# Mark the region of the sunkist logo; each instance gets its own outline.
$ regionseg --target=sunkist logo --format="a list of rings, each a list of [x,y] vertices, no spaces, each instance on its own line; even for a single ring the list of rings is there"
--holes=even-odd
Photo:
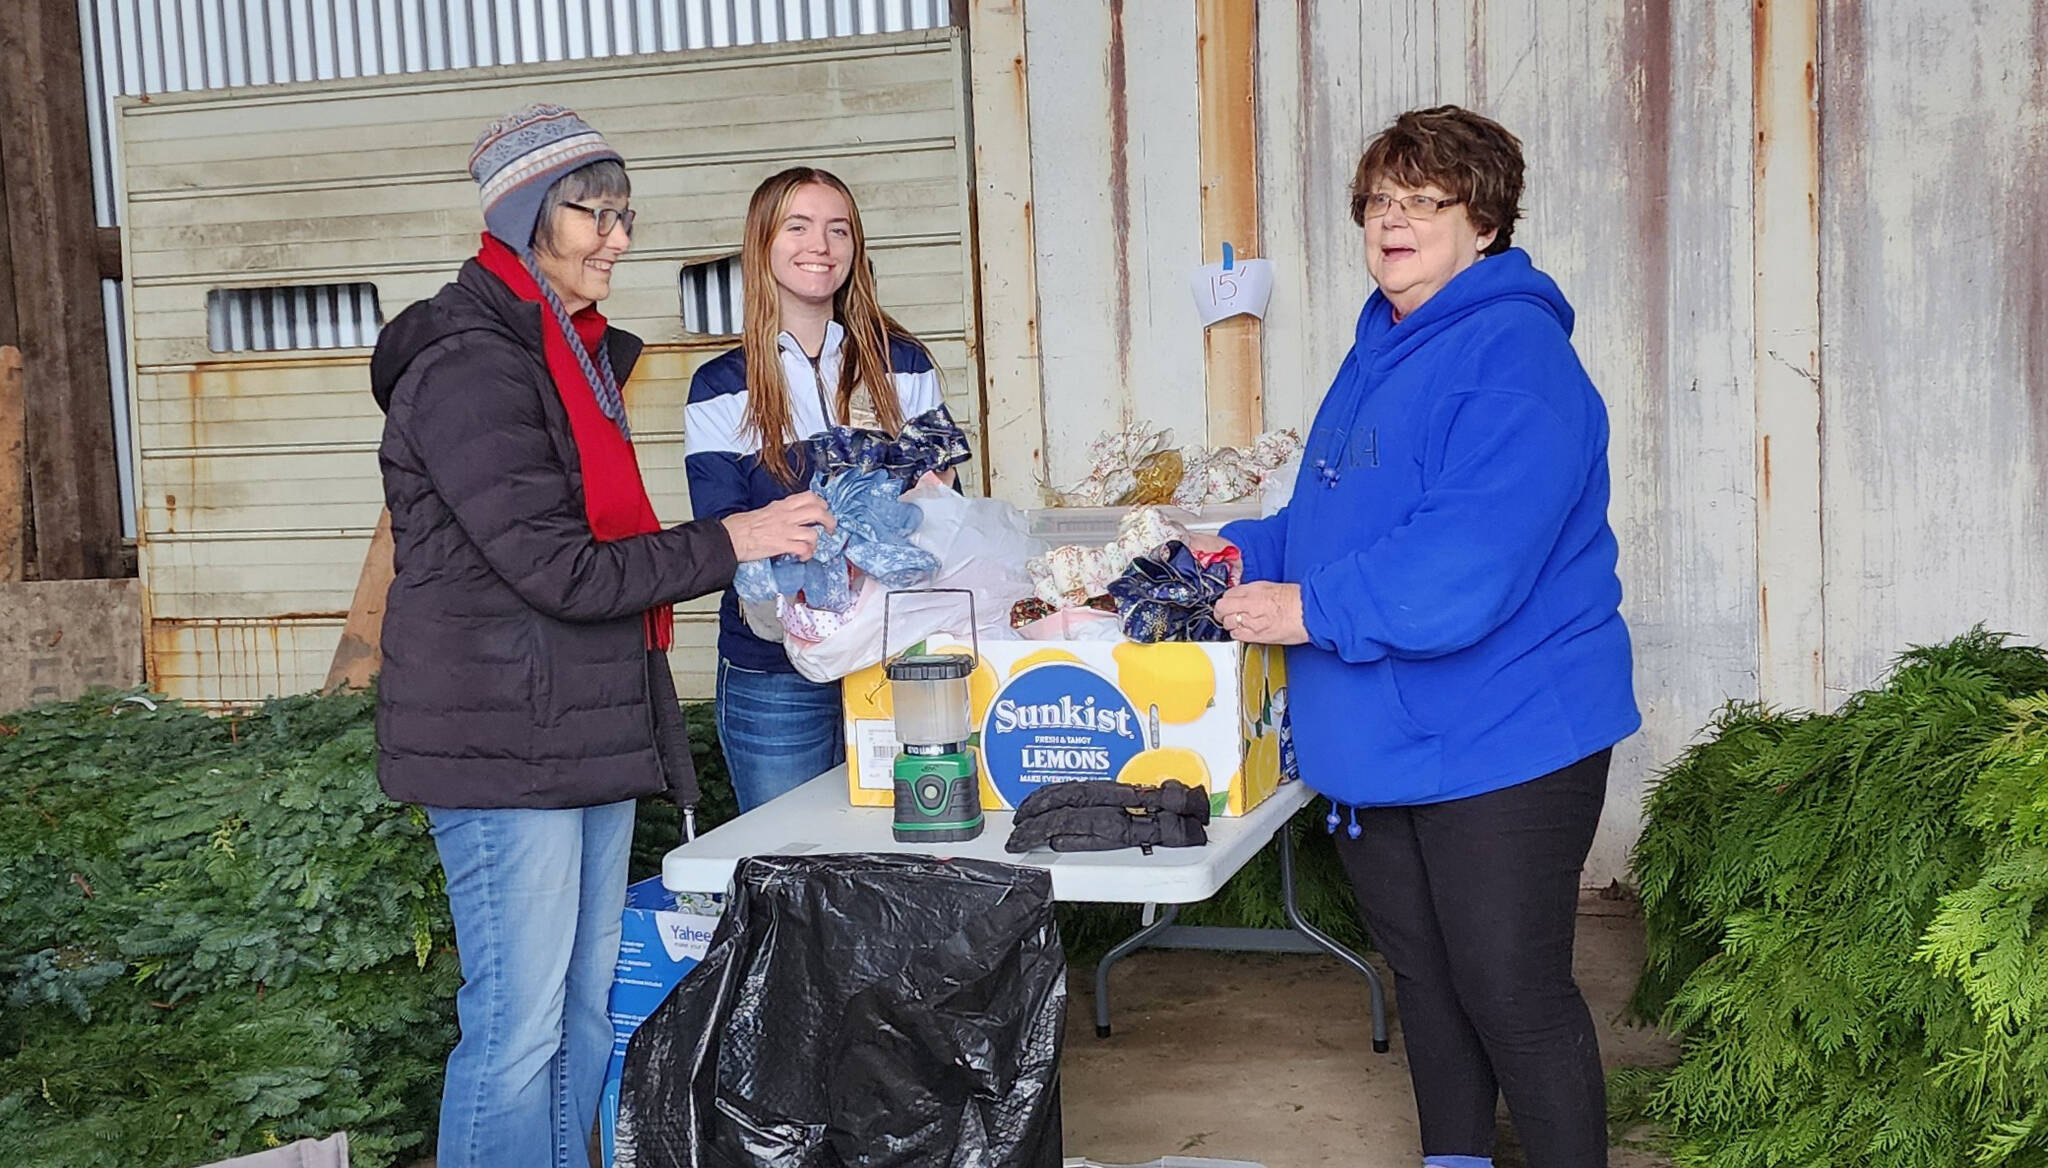
[[[1047,783],[1094,779],[1115,779],[1144,746],[1144,727],[1138,712],[1114,684],[1094,670],[1078,664],[1050,663],[1029,668],[1008,681],[988,708],[981,738],[981,755],[993,786],[1009,806],[1016,807],[1030,792]]]
[[[1092,695],[1077,703],[1070,693],[1055,702],[1021,705],[1007,697],[997,702],[991,713],[996,733],[1007,733],[1017,729],[1066,729],[1101,731],[1135,739],[1134,712],[1127,704],[1115,709],[1098,707]]]

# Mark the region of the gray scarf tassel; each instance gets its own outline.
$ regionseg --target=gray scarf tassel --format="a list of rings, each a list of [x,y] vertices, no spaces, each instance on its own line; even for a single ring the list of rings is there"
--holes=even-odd
[[[538,266],[532,253],[528,252],[522,257],[528,270],[534,277],[546,304],[550,308],[595,396],[603,414],[617,425],[622,435],[630,442],[631,436],[621,392],[609,355],[609,346],[599,344],[597,364],[593,363],[563,304]]]

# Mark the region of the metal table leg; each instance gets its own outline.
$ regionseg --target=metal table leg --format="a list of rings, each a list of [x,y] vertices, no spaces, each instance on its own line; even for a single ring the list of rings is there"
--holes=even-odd
[[[1376,1053],[1385,1053],[1390,1049],[1386,1017],[1383,985],[1377,971],[1355,953],[1309,924],[1298,909],[1291,831],[1284,824],[1279,832],[1284,907],[1287,918],[1294,929],[1365,977],[1369,981],[1373,1048]]]
[[[1308,923],[1299,910],[1291,833],[1285,825],[1278,833],[1284,910],[1290,926],[1306,943],[1290,938],[1287,930],[1228,929],[1211,926],[1180,927],[1174,924],[1181,906],[1161,905],[1159,917],[1115,946],[1098,963],[1095,978],[1096,1036],[1106,1039],[1111,1033],[1108,981],[1110,967],[1136,950],[1150,944],[1183,948],[1323,952],[1335,957],[1364,977],[1369,983],[1373,1051],[1384,1054],[1390,1049],[1383,984],[1376,970],[1360,956]]]
[[[1096,1034],[1100,1039],[1111,1035],[1108,981],[1110,969],[1117,962],[1145,944],[1151,938],[1172,925],[1180,909],[1180,905],[1163,905],[1157,919],[1151,924],[1139,930],[1110,950],[1098,964],[1095,976],[1095,996]]]

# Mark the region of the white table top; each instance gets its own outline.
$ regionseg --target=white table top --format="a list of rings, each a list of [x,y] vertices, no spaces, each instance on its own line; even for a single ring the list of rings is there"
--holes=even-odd
[[[746,856],[854,852],[914,853],[981,859],[1049,869],[1055,898],[1063,901],[1186,904],[1208,899],[1258,852],[1314,793],[1298,782],[1284,784],[1247,816],[1213,819],[1207,828],[1209,843],[1201,848],[1155,848],[1149,857],[1136,847],[1100,852],[1061,853],[1039,850],[1014,856],[1003,849],[1012,827],[1012,812],[989,811],[986,830],[977,840],[931,848],[897,843],[892,834],[893,811],[887,807],[853,807],[848,801],[847,777],[843,765],[669,853],[663,861],[662,884],[673,892],[719,892],[727,889],[738,861]]]

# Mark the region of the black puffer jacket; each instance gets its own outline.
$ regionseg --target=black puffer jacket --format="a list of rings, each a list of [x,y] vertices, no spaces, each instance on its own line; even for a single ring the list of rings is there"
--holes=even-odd
[[[378,720],[379,782],[393,799],[452,807],[553,808],[587,806],[663,792],[692,803],[697,785],[681,715],[664,655],[646,648],[643,611],[723,590],[736,569],[731,542],[720,523],[706,519],[623,541],[596,542],[586,521],[579,459],[567,416],[542,358],[541,306],[523,302],[473,260],[434,297],[407,309],[382,332],[372,362],[373,389],[387,417],[379,456],[395,540],[395,569],[384,618]],[[625,380],[640,352],[639,339],[615,329],[606,337],[615,371]]]

